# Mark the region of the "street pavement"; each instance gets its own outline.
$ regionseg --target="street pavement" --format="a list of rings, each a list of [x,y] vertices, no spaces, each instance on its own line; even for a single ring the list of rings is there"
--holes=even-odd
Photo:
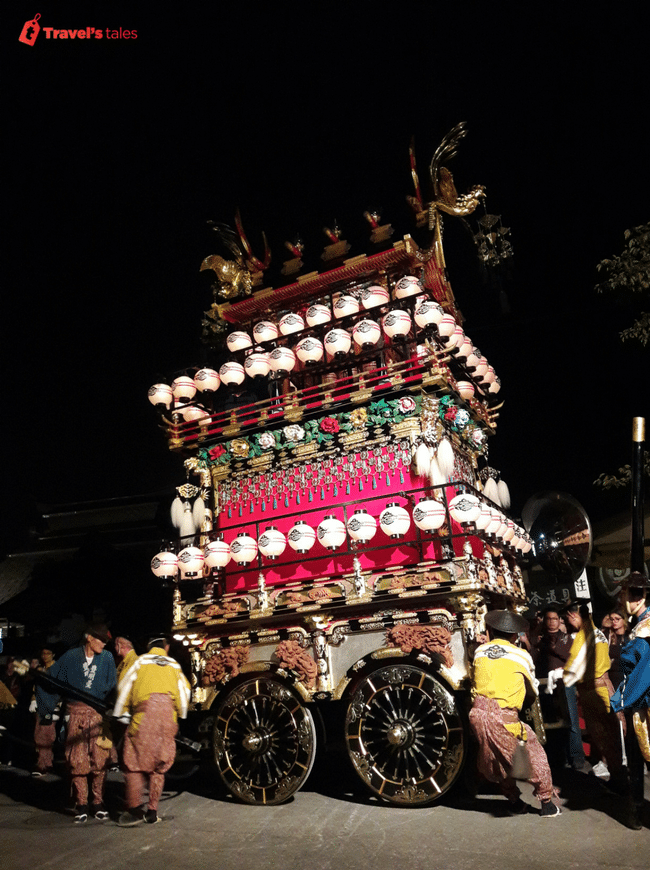
[[[168,778],[160,807],[163,823],[126,829],[114,824],[121,807],[123,788],[121,773],[109,773],[107,800],[112,820],[75,825],[65,809],[68,792],[64,778],[53,775],[38,779],[19,769],[0,771],[0,867],[10,870],[116,869],[209,870],[276,870],[387,870],[396,866],[405,870],[467,870],[534,870],[538,868],[632,870],[647,870],[650,865],[650,777],[646,777],[643,831],[633,831],[621,825],[623,805],[597,778],[567,771],[555,778],[561,788],[562,816],[549,819],[540,818],[530,788],[523,783],[523,797],[531,804],[531,814],[512,817],[506,814],[504,798],[496,794],[480,794],[471,809],[458,798],[429,808],[405,809],[388,806],[367,795],[348,770],[344,758],[328,756],[316,766],[304,788],[286,804],[276,807],[253,807],[235,803],[224,791],[207,766],[196,771],[190,778]]]

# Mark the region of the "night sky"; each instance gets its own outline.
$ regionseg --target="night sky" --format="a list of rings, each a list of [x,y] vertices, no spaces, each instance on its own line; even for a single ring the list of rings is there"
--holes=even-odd
[[[638,4],[618,8],[616,20],[584,4],[585,14],[566,18],[567,4],[457,4],[442,14],[440,3],[415,1],[408,4],[324,3],[64,4],[11,4],[2,24],[8,181],[3,307],[5,473],[3,530],[10,550],[21,543],[35,506],[165,491],[183,480],[182,462],[168,453],[146,394],[150,384],[200,360],[200,320],[212,297],[200,261],[221,250],[206,220],[232,222],[238,205],[254,250],[266,230],[277,264],[287,257],[281,244],[299,230],[314,257],[325,243],[320,229],[336,217],[355,254],[363,253],[364,209],[379,206],[400,237],[414,228],[404,197],[411,192],[408,144],[414,134],[421,180],[441,136],[462,119],[470,131],[451,167],[459,192],[479,182],[487,187],[487,208],[512,229],[515,274],[505,286],[512,314],[503,316],[494,293],[482,283],[471,239],[453,217],[446,220],[445,246],[452,285],[469,335],[497,369],[505,402],[489,457],[511,487],[515,515],[531,493],[548,488],[571,492],[595,519],[628,506],[628,494],[605,495],[591,485],[597,475],[631,461],[631,417],[648,414],[647,351],[620,343],[617,332],[632,321],[627,306],[594,293],[597,261],[622,251],[624,230],[648,221],[648,71]],[[134,39],[48,40],[42,30],[32,48],[17,41],[24,23],[40,10],[42,27],[138,31]]]

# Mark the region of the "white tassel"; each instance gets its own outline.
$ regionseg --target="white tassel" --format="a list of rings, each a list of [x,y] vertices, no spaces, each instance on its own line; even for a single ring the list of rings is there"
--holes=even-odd
[[[429,473],[430,482],[432,486],[444,486],[447,482],[447,478],[443,475],[437,460],[433,457],[431,463]]]
[[[421,477],[425,477],[428,476],[430,467],[431,459],[428,448],[425,443],[420,443],[417,448],[414,455],[414,461],[416,474]]]
[[[508,486],[507,485],[504,480],[501,479],[498,484],[498,492],[499,496],[500,504],[504,509],[508,509],[511,505],[511,500]]]
[[[196,529],[193,518],[191,505],[189,501],[184,502],[183,514],[180,526],[180,537],[183,538],[196,535]]]
[[[195,499],[192,509],[193,520],[194,524],[197,529],[202,529],[206,511],[203,499],[200,496]]]
[[[449,440],[445,437],[441,441],[438,447],[436,457],[440,470],[447,480],[451,479],[454,469],[455,459],[452,446]]]
[[[184,510],[183,502],[180,497],[177,496],[172,503],[171,508],[171,522],[175,528],[180,529]]]
[[[485,484],[484,491],[485,496],[498,505],[500,505],[500,502],[498,488],[496,481],[492,477],[488,477]]]

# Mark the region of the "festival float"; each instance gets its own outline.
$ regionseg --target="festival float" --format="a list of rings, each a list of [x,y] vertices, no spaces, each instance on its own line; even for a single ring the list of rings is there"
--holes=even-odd
[[[350,764],[372,793],[395,805],[427,805],[443,796],[459,777],[468,749],[467,711],[469,703],[468,647],[483,630],[487,608],[526,609],[520,562],[532,548],[531,536],[507,515],[508,490],[487,461],[489,439],[495,434],[501,403],[499,377],[465,332],[446,271],[442,240],[442,219],[471,215],[485,195],[481,185],[460,196],[446,165],[466,131],[461,124],[446,136],[430,162],[431,197],[424,197],[411,147],[413,232],[393,241],[393,228],[368,211],[369,252],[354,255],[338,227],[329,229],[319,271],[304,273],[300,239],[290,243],[278,286],[265,286],[270,250],[256,258],[237,214],[235,228],[214,224],[223,252],[206,257],[200,268],[214,276],[213,303],[203,318],[204,357],[214,362],[185,371],[149,389],[170,449],[183,458],[186,477],[171,508],[178,537],[152,559],[152,572],[173,587],[173,634],[189,648],[192,662],[192,705],[222,781],[237,799],[252,804],[279,804],[305,783],[319,748],[315,718],[320,705],[336,702]]]

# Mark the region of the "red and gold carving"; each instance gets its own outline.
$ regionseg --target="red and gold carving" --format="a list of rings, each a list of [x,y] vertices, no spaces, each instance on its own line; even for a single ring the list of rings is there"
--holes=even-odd
[[[453,654],[450,647],[451,633],[444,625],[400,625],[392,628],[387,631],[388,646],[399,647],[406,655],[416,650],[428,653],[436,653],[442,657],[447,668],[454,665]]]
[[[202,681],[203,685],[206,686],[225,682],[226,677],[236,677],[240,672],[240,668],[242,664],[248,661],[250,650],[248,646],[234,646],[218,651],[215,655],[210,658],[206,664]]]
[[[277,647],[275,651],[275,655],[281,665],[287,669],[293,670],[299,674],[301,680],[307,688],[314,688],[317,672],[317,665],[313,658],[303,649],[297,641],[282,641]]]

